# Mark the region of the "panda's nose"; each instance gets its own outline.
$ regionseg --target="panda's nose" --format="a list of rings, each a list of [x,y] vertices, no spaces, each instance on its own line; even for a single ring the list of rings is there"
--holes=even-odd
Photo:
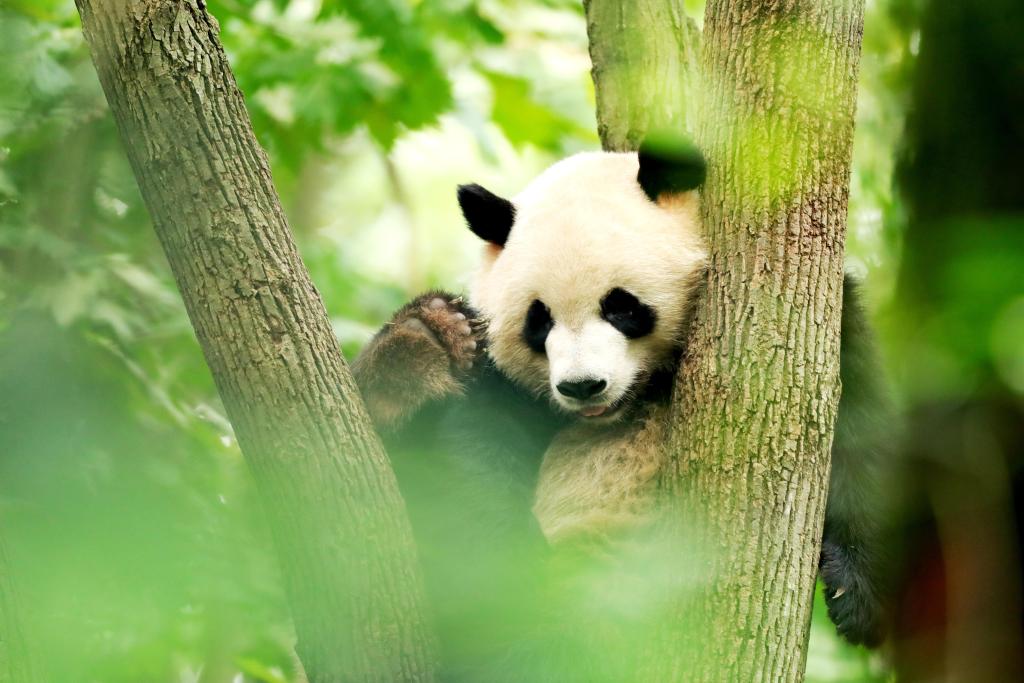
[[[557,389],[559,393],[565,396],[581,400],[589,399],[600,393],[606,388],[607,384],[606,380],[588,379],[581,379],[583,380],[564,381],[557,384]]]

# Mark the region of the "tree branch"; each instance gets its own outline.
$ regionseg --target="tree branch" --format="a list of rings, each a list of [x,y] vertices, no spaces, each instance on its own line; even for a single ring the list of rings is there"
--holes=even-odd
[[[598,129],[604,149],[611,151],[635,150],[648,132],[660,130],[692,133],[696,115],[697,70],[700,52],[700,31],[679,0],[636,0],[629,2],[614,0],[585,0],[585,5],[593,78],[596,93]]]

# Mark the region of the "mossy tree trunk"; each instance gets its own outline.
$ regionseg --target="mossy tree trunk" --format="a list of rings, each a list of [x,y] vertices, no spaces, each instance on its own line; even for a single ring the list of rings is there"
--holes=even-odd
[[[676,387],[669,470],[663,481],[670,513],[666,526],[675,539],[683,538],[686,556],[678,556],[678,590],[669,595],[643,678],[654,681],[802,681],[828,485],[832,434],[839,396],[839,331],[842,300],[843,258],[857,75],[862,35],[863,0],[767,3],[756,0],[708,0],[700,61],[700,106],[693,109],[697,142],[710,161],[708,180],[702,191],[702,211],[710,258],[706,292],[699,304]],[[690,80],[692,72],[683,60],[693,51],[678,42],[691,31],[673,18],[682,12],[679,2],[646,3],[644,16],[624,20],[615,2],[598,16],[598,0],[590,0],[589,16],[600,131],[607,149],[634,148],[652,120],[630,98],[666,88],[665,73]],[[658,61],[617,82],[607,64],[627,62],[634,49]],[[662,114],[660,120],[684,129],[685,117]],[[623,47],[642,36],[661,46]]]
[[[686,14],[681,0],[584,0],[597,104],[597,120],[603,147],[610,151],[635,150],[649,131],[692,131],[697,109],[694,95],[697,91],[698,58],[700,53],[700,32],[693,20]]]
[[[179,287],[199,341],[264,502],[283,573],[298,640],[297,651],[311,681],[419,681],[433,678],[433,639],[424,620],[424,601],[412,538],[396,482],[340,352],[323,305],[296,250],[273,185],[267,159],[254,136],[243,101],[218,38],[218,27],[201,0],[77,0],[87,42],[138,182]]]

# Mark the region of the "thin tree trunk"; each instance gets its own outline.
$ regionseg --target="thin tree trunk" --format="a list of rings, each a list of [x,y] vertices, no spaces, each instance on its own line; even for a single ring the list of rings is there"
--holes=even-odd
[[[668,525],[673,536],[686,539],[685,576],[672,595],[644,673],[651,681],[802,681],[829,476],[829,455],[839,395],[838,360],[845,229],[857,75],[862,34],[863,0],[833,0],[829,2],[766,3],[755,0],[710,0],[707,4],[701,63],[702,90],[697,140],[711,163],[701,209],[710,253],[710,271],[676,389],[671,448],[673,464],[663,483],[672,512]],[[662,73],[683,73],[675,56],[624,78],[651,81],[644,87],[619,88],[602,50],[593,48],[601,132],[607,148],[630,147],[643,131],[650,120],[630,98],[664,86]],[[643,21],[666,21],[653,10],[634,23],[608,10],[612,25],[601,28],[597,0],[588,5],[591,36],[606,44],[662,40],[678,55],[679,30],[674,23],[675,38],[664,37],[669,25],[650,25]],[[611,63],[626,61],[627,47],[620,45]],[[656,46],[644,45],[643,54],[658,55]]]
[[[635,150],[649,131],[692,131],[696,109],[693,95],[696,91],[698,58],[700,51],[700,32],[693,20],[686,15],[682,0],[584,0],[593,76],[596,94],[598,128],[604,149],[610,151]]]
[[[87,41],[143,195],[183,297],[195,331],[266,507],[298,636],[297,651],[311,681],[418,681],[432,679],[433,639],[424,621],[424,602],[412,538],[396,482],[341,355],[324,308],[293,243],[264,154],[253,134],[248,116],[218,38],[218,27],[201,0],[77,0]]]
[[[39,683],[46,680],[34,649],[26,636],[23,620],[24,603],[15,584],[3,539],[0,539],[0,683]]]

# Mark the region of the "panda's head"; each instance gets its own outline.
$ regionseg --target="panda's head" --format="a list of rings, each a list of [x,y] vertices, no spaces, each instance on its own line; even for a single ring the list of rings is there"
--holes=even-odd
[[[704,266],[705,254],[700,231],[697,189],[704,176],[704,160],[693,148],[660,152],[578,154],[553,165],[509,202],[477,185],[460,186],[458,198],[469,227],[486,242],[483,260],[471,289],[471,302],[488,321],[489,355],[504,374],[568,412],[593,421],[613,421],[642,392],[654,372],[671,366],[679,349],[693,289]]]

